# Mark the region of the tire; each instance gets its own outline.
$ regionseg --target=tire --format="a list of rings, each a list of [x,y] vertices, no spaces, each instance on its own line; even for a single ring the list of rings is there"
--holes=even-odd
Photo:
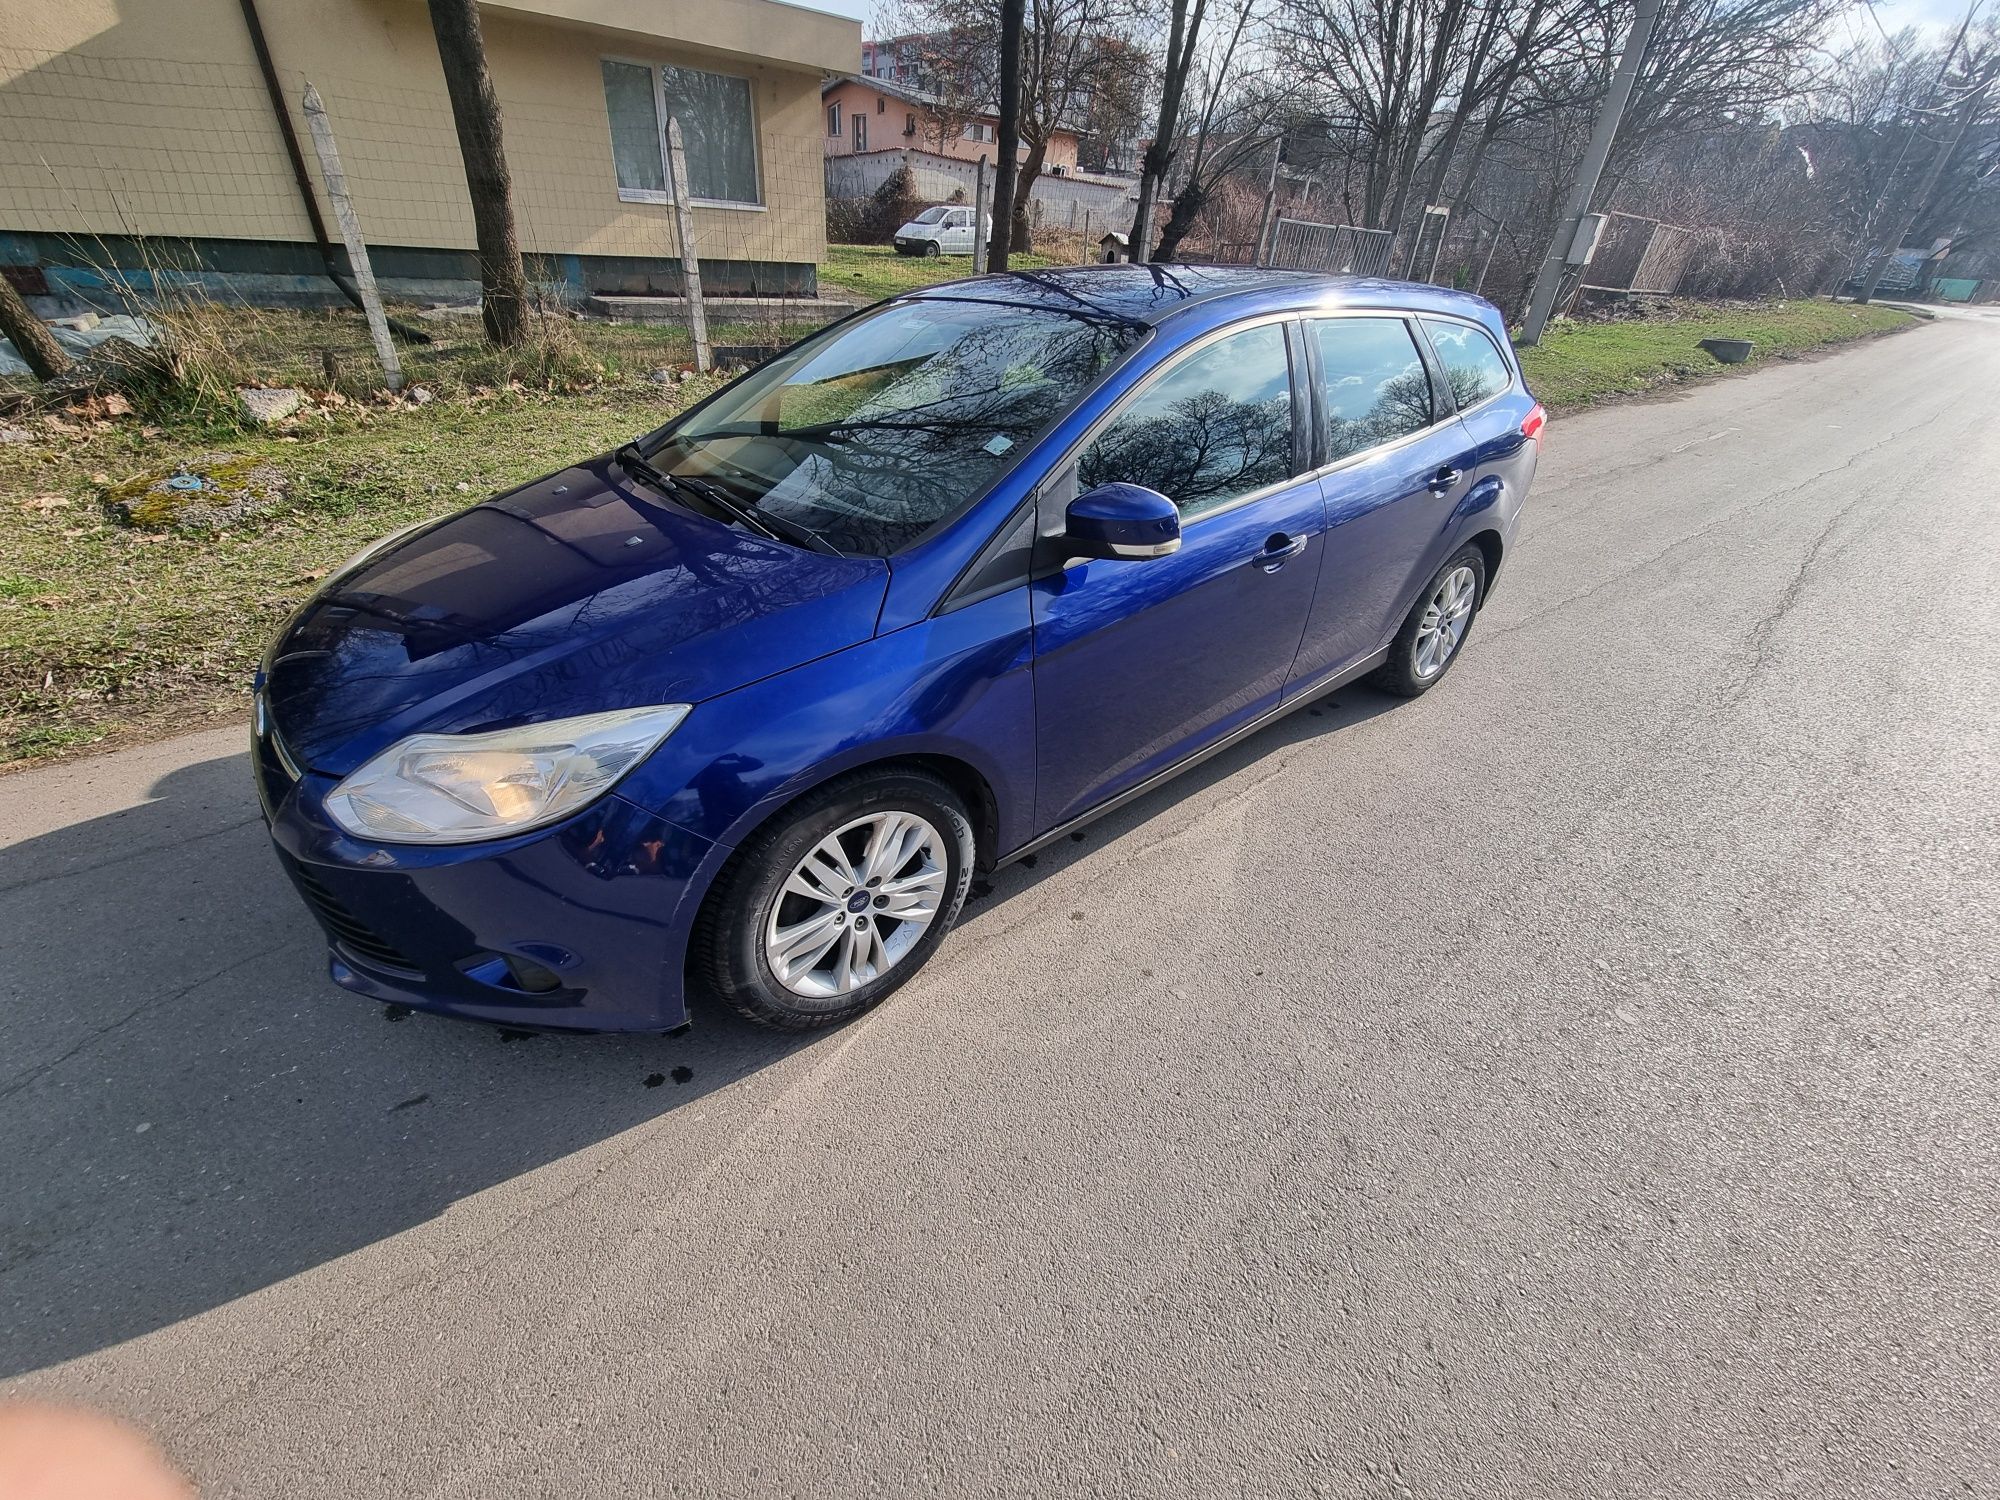
[[[751,1021],[780,1030],[808,1030],[837,1025],[874,1008],[923,966],[954,924],[970,887],[975,855],[975,834],[964,804],[946,782],[924,770],[890,767],[852,773],[809,793],[746,839],[720,875],[692,938],[691,968],[719,997]],[[843,874],[829,852],[836,849],[847,863]],[[831,947],[814,949],[829,931]]]
[[[1370,681],[1384,690],[1405,697],[1417,697],[1440,682],[1460,655],[1485,594],[1485,556],[1477,545],[1467,544],[1446,561],[1425,585],[1391,645],[1387,661],[1371,675]],[[1437,656],[1436,612],[1443,612],[1446,623],[1457,622],[1440,661]]]
[[[941,245],[937,240],[926,241],[922,254],[927,258],[939,258],[942,254]]]

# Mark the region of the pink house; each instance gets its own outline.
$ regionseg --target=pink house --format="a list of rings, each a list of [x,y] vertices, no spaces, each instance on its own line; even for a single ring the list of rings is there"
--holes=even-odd
[[[969,117],[941,113],[933,95],[886,78],[844,77],[829,81],[821,88],[825,155],[836,156],[914,149],[966,161],[994,156],[998,118],[990,113]],[[1059,177],[1076,172],[1078,137],[1070,130],[1056,130],[1048,143],[1043,170]]]

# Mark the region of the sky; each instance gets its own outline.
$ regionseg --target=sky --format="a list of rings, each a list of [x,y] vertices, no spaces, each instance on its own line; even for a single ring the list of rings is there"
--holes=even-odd
[[[1964,14],[1968,0],[1877,0],[1873,8],[1884,29],[1892,33],[1907,25],[1915,25],[1942,36],[1954,29]],[[880,7],[882,0],[794,0],[811,8],[860,19],[866,27],[871,23]],[[1873,30],[1873,24],[1865,14],[1858,13],[1846,19],[1846,27],[1860,31]],[[2000,0],[1984,0],[1987,7],[2000,4]]]
[[[1874,0],[1874,14],[1885,32],[1897,32],[1906,26],[1917,26],[1929,34],[1925,40],[1941,40],[1955,31],[1971,0]],[[872,33],[874,21],[882,9],[882,0],[793,0],[795,4],[854,18]],[[1874,32],[1874,23],[1861,8],[1840,22],[1840,30],[1856,40]],[[1982,15],[2000,4],[2000,0],[1983,0]]]

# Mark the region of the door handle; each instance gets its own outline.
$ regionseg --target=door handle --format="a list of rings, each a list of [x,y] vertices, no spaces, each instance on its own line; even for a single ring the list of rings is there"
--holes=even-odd
[[[1263,549],[1257,556],[1256,563],[1265,573],[1274,572],[1289,559],[1303,552],[1307,544],[1307,538],[1303,535],[1294,537],[1283,533],[1275,533],[1267,539]]]
[[[1434,494],[1442,495],[1449,491],[1463,476],[1463,470],[1447,465],[1437,470],[1428,482],[1428,487]]]

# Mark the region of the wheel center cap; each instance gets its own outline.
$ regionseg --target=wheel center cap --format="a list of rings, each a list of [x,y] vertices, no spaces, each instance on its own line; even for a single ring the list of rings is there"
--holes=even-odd
[[[849,896],[846,903],[847,910],[852,913],[860,913],[866,911],[870,904],[870,897],[868,892],[864,890],[858,890]]]

